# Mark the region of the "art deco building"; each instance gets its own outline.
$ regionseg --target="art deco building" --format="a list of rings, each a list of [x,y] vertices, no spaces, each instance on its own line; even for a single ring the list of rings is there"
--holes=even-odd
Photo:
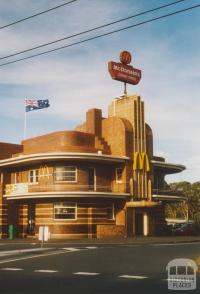
[[[153,152],[153,135],[150,126],[145,122],[144,109],[144,103],[139,96],[125,96],[113,100],[108,110],[108,118],[103,118],[100,109],[89,109],[86,115],[86,121],[73,131],[60,131],[25,140],[19,145],[4,143],[0,143],[0,172],[1,176],[0,195],[0,237],[8,237],[8,225],[14,225],[15,235],[20,237],[37,236],[40,226],[48,226],[52,238],[82,238],[131,237],[138,235],[156,235],[162,230],[165,222],[164,209],[166,201],[181,201],[183,198],[170,192],[165,181],[165,175],[184,171],[184,166],[165,162],[164,158],[156,157]]]

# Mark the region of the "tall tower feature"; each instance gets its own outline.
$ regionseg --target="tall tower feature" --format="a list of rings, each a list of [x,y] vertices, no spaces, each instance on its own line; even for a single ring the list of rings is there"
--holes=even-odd
[[[118,117],[127,119],[131,124],[133,128],[133,139],[132,162],[132,168],[133,172],[132,179],[129,184],[133,185],[132,189],[133,197],[136,200],[142,199],[151,200],[152,195],[152,191],[151,187],[152,185],[151,168],[150,161],[152,157],[151,151],[153,146],[148,147],[151,143],[148,138],[146,128],[147,130],[147,125],[145,124],[145,120],[144,103],[139,96],[126,96],[126,95],[121,98],[116,98],[111,104],[108,109],[108,117]]]
[[[138,95],[128,96],[126,86],[128,84],[135,85],[139,83],[141,78],[141,70],[131,66],[131,54],[124,50],[120,55],[120,62],[110,61],[107,66],[112,79],[124,83],[124,95],[113,100],[108,109],[108,117],[102,117],[102,110],[94,108],[87,111],[85,121],[73,130],[63,130],[24,140],[19,145],[0,142],[0,238],[7,237],[13,238],[11,232],[14,225],[14,237],[38,237],[40,226],[48,226],[52,238],[101,238],[107,238],[143,236],[163,234],[166,223],[164,210],[166,202],[185,201],[185,197],[171,190],[165,180],[165,175],[181,172],[186,168],[182,165],[165,162],[165,158],[153,155],[153,135],[150,126],[145,123],[145,116],[144,103]]]

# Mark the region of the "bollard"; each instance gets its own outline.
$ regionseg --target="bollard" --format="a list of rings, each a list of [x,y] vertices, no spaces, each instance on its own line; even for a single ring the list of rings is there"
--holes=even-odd
[[[14,225],[9,225],[9,239],[12,240],[13,240],[14,236]]]

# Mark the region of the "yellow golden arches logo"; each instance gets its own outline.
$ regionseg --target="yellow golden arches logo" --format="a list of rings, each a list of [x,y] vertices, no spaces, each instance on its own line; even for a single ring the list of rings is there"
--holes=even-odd
[[[49,167],[46,165],[42,166],[39,168],[39,175],[40,179],[42,177],[49,177],[50,175],[49,171]]]
[[[14,184],[7,184],[5,190],[6,195],[12,194],[12,193],[14,190]]]
[[[150,166],[149,159],[147,154],[143,152],[143,153],[136,152],[134,153],[133,164],[133,170],[135,171],[139,169],[140,170],[145,170],[147,172],[151,171],[150,170]]]

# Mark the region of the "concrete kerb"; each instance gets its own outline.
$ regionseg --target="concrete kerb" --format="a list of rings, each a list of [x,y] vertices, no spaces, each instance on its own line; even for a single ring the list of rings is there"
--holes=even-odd
[[[44,246],[50,244],[60,244],[64,243],[66,244],[87,245],[109,245],[113,244],[118,245],[137,245],[164,244],[186,243],[200,242],[200,236],[171,236],[169,237],[137,237],[133,238],[115,239],[52,239],[47,242],[45,242]],[[22,239],[24,238],[19,238],[11,240],[7,239],[0,239],[0,244],[14,244],[16,243],[38,245],[40,244],[40,242],[34,238]]]

